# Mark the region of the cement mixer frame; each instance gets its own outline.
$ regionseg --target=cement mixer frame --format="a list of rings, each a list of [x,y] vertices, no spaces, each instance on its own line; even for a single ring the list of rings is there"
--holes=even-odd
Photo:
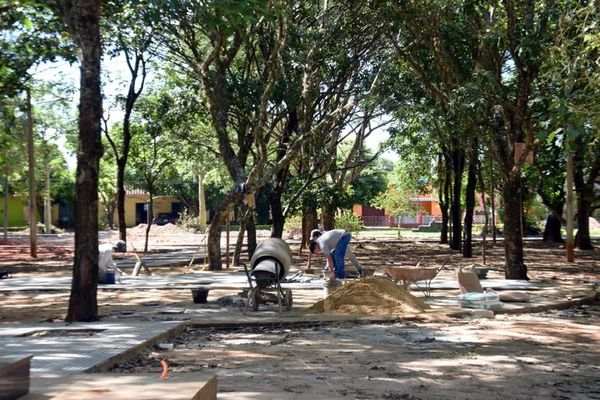
[[[274,280],[268,279],[256,279],[253,283],[253,277],[244,263],[244,267],[248,280],[249,286],[248,295],[244,310],[244,314],[250,306],[253,311],[258,311],[260,304],[266,304],[273,303],[278,305],[278,311],[281,312],[283,304],[286,311],[291,310],[293,302],[292,290],[290,288],[282,289],[280,280],[278,278]]]
[[[276,303],[278,306],[278,311],[281,312],[283,304],[286,310],[291,310],[293,301],[291,288],[282,289],[281,284],[290,269],[292,258],[292,253],[287,243],[281,239],[277,238],[270,238],[261,242],[256,248],[250,262],[250,269],[248,269],[244,263],[244,268],[248,281],[249,286],[248,295],[244,310],[244,314],[250,306],[253,311],[259,310],[260,304]]]

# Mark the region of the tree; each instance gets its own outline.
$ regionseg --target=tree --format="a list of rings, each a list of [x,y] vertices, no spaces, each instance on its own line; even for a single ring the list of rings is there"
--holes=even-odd
[[[449,244],[452,249],[459,250],[462,246],[462,194],[463,174],[467,166],[466,149],[472,148],[473,133],[479,131],[478,122],[472,118],[473,102],[465,100],[476,63],[476,50],[478,34],[470,17],[473,10],[462,8],[460,2],[435,2],[425,4],[421,2],[408,2],[402,6],[385,2],[385,6],[374,8],[384,23],[383,31],[396,55],[395,65],[396,79],[390,79],[389,91],[395,94],[394,101],[390,103],[393,112],[405,116],[400,123],[404,125],[423,125],[421,130],[430,134],[429,138],[440,153],[437,159],[440,164],[438,170],[440,202],[443,220],[442,242],[447,242],[448,221],[452,220],[452,236]],[[402,135],[407,129],[403,127],[397,131]],[[470,184],[468,190],[474,190],[474,184]],[[414,109],[418,117],[412,116]],[[466,232],[466,237],[470,238],[470,232]]]
[[[565,203],[565,173],[566,167],[565,163],[564,150],[556,135],[541,136],[548,130],[540,129],[540,143],[536,156],[534,184],[543,203],[548,208],[548,213],[543,234],[543,239],[545,242],[558,243],[564,243],[562,236],[561,230],[563,218],[563,210]]]
[[[9,184],[11,178],[15,176],[24,165],[24,161],[21,155],[25,154],[22,147],[22,129],[19,129],[15,115],[16,108],[13,104],[7,103],[0,108],[0,173],[2,177],[3,200],[3,204],[2,208],[4,217],[2,222],[3,228],[3,238],[7,241],[8,223],[8,199],[11,188]]]
[[[504,206],[504,221],[505,273],[507,279],[528,279],[526,266],[523,259],[522,224],[522,183],[521,168],[525,161],[528,153],[535,147],[536,141],[535,121],[532,115],[531,102],[536,80],[539,76],[541,63],[547,55],[547,46],[552,36],[552,29],[558,11],[554,2],[529,0],[525,2],[504,1],[497,14],[483,13],[481,21],[490,34],[484,37],[482,44],[481,68],[488,74],[489,84],[494,90],[490,99],[494,110],[494,118],[490,119],[493,133],[488,140],[502,179],[502,190]],[[524,143],[524,150],[519,154],[517,150],[517,143]]]
[[[133,174],[141,178],[140,185],[147,192],[149,197],[144,252],[148,252],[148,240],[153,218],[153,203],[159,181],[164,177],[171,164],[172,157],[177,151],[172,140],[167,133],[168,127],[163,118],[171,107],[170,98],[163,97],[159,91],[157,94],[152,94],[141,100],[140,109],[142,115],[136,128],[138,132],[132,135],[131,164]]]
[[[75,230],[75,257],[73,271],[73,278],[68,312],[66,318],[68,322],[97,320],[98,244],[98,177],[99,161],[102,155],[101,133],[102,99],[100,88],[100,66],[101,56],[100,33],[100,0],[63,1],[59,0],[57,5],[69,31],[80,52],[81,71],[79,114],[78,118],[79,140],[76,177]]]
[[[31,77],[29,72],[32,66],[47,61],[54,61],[58,56],[70,61],[74,61],[75,56],[72,42],[63,40],[62,34],[63,30],[60,15],[52,10],[53,2],[30,0],[21,1],[13,0],[5,0],[0,11],[0,31],[10,33],[0,36],[0,100],[3,104],[6,99],[12,99],[27,87]]]
[[[113,57],[124,56],[130,75],[126,97],[122,98],[124,111],[121,140],[119,144],[109,134],[108,130],[105,130],[105,134],[112,150],[117,166],[117,180],[116,184],[117,192],[116,206],[117,210],[120,240],[127,242],[125,218],[125,193],[124,176],[129,154],[132,137],[132,132],[130,127],[132,114],[136,102],[143,91],[148,71],[146,67],[153,38],[153,32],[151,27],[139,22],[141,9],[133,5],[128,1],[115,0],[106,3],[109,15],[105,18],[106,26],[106,41],[109,45],[109,54]]]
[[[598,2],[585,1],[566,3],[557,24],[558,28],[552,44],[549,48],[550,57],[546,58],[542,66],[542,77],[549,88],[543,95],[549,104],[547,118],[540,123],[550,141],[556,138],[563,143],[567,154],[572,154],[574,159],[574,181],[577,194],[577,222],[578,230],[575,240],[577,247],[586,250],[593,249],[589,229],[589,218],[594,209],[595,189],[596,181],[600,173],[600,140],[597,133],[600,128],[600,103],[598,97],[600,73],[598,66],[598,53],[600,49],[600,29],[597,24],[596,18],[600,9]]]
[[[99,198],[104,210],[104,215],[106,226],[110,229],[114,229],[114,218],[117,205],[117,189],[115,180],[116,170],[115,162],[113,157],[108,157],[105,155],[100,159],[99,174]]]
[[[364,169],[352,180],[349,200],[346,206],[350,208],[355,204],[363,204],[370,205],[376,197],[387,189],[387,184],[386,173],[391,171],[393,168],[392,161],[385,159],[379,159]]]
[[[272,236],[281,235],[286,216],[296,208],[298,202],[303,204],[303,243],[308,242],[310,230],[316,227],[316,208],[321,207],[324,228],[331,229],[334,224],[334,212],[355,176],[378,156],[365,157],[365,139],[385,122],[377,122],[382,110],[372,101],[380,86],[381,71],[384,67],[387,56],[378,33],[366,31],[357,21],[363,21],[368,11],[367,4],[361,4],[360,8],[342,1],[326,2],[312,1],[295,8],[290,19],[290,46],[285,48],[282,81],[286,123],[280,142],[290,142],[295,137],[308,137],[287,169],[275,177],[275,190],[269,195],[273,220]],[[307,192],[318,192],[314,208]],[[294,185],[286,188],[287,182],[295,181]],[[342,144],[349,144],[342,150]],[[281,200],[285,197],[286,204]]]
[[[539,76],[540,66],[545,57],[558,9],[554,1],[514,1],[473,3],[456,0],[452,2],[406,2],[400,6],[389,3],[378,9],[380,18],[389,24],[388,36],[399,56],[417,75],[429,94],[448,115],[453,117],[450,121],[463,136],[454,134],[446,141],[454,152],[453,169],[462,165],[460,152],[461,148],[471,148],[470,143],[457,140],[479,135],[493,155],[502,179],[502,188],[505,210],[505,273],[507,278],[527,280],[527,269],[523,261],[523,248],[521,226],[521,168],[529,151],[535,146],[535,132],[530,105],[535,81]],[[515,157],[515,143],[525,143],[525,151]],[[454,193],[458,193],[458,174],[456,169]],[[489,116],[494,109],[494,117]]]
[[[28,146],[29,217],[30,241],[30,253],[32,257],[37,257],[37,251],[35,201],[36,196],[35,189],[33,135],[31,105],[30,68],[43,61],[50,61],[60,55],[73,60],[73,54],[71,46],[64,46],[61,36],[60,19],[58,13],[52,11],[51,7],[53,3],[33,0],[27,0],[22,2],[14,1],[8,1],[6,6],[1,8],[0,28],[6,33],[0,40],[0,99],[3,103],[12,100],[20,92],[25,92],[26,100],[23,105],[26,121],[24,128]]]
[[[57,143],[62,143],[67,146],[68,138],[74,135],[75,118],[70,106],[72,90],[62,82],[48,81],[41,83],[37,81],[31,80],[32,88],[33,122],[33,126],[35,146],[35,152],[38,156],[35,176],[44,178],[42,180],[38,179],[37,191],[38,197],[36,202],[44,221],[45,233],[51,233],[51,204],[59,199],[54,194],[59,192],[53,188],[54,184],[59,185],[73,179],[59,179],[67,169],[66,161]]]
[[[161,43],[169,52],[170,60],[183,67],[186,74],[195,78],[202,87],[206,104],[217,139],[221,158],[227,168],[234,186],[214,217],[209,230],[209,265],[211,269],[221,269],[220,246],[221,227],[235,205],[241,201],[242,193],[239,189],[243,183],[252,192],[265,180],[268,133],[266,128],[267,110],[279,69],[279,55],[285,41],[285,30],[284,15],[280,4],[270,5],[265,2],[258,1],[247,3],[208,3],[189,8],[187,2],[173,2],[157,13],[147,14],[155,22],[160,21],[162,34]],[[251,149],[254,150],[254,165],[247,172],[246,168]],[[250,252],[255,244],[249,243]],[[235,136],[230,135],[230,130],[235,131]]]
[[[374,200],[374,204],[379,208],[384,209],[392,215],[398,217],[397,228],[398,239],[401,237],[401,224],[402,216],[416,214],[419,208],[417,204],[412,200],[418,192],[416,189],[417,183],[411,179],[411,174],[406,167],[398,164],[392,173],[387,191],[381,194]]]
[[[196,227],[205,232],[208,219],[207,205],[207,190],[215,184],[221,186],[231,186],[228,174],[222,162],[208,113],[204,107],[199,107],[203,100],[198,90],[196,82],[188,76],[180,74],[177,69],[166,68],[159,77],[161,96],[168,97],[172,105],[170,109],[163,115],[163,124],[168,127],[169,139],[178,143],[178,152],[181,156],[173,159],[173,165],[178,174],[174,179],[170,179],[168,184],[158,186],[162,193],[176,196],[190,213],[198,216]],[[201,196],[204,191],[204,208],[202,211]],[[217,207],[213,206],[211,211],[215,211]]]

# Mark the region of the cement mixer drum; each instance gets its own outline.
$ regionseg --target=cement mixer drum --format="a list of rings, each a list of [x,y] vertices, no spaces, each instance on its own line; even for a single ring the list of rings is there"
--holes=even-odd
[[[282,304],[289,311],[292,306],[292,296],[291,289],[282,290],[281,283],[289,272],[292,261],[292,253],[287,243],[281,239],[277,238],[269,238],[258,244],[250,261],[250,270],[244,265],[249,285],[249,289],[248,296],[244,312],[250,307],[255,311],[259,309],[259,304],[276,303],[281,311]]]
[[[251,275],[258,280],[268,279],[277,280],[283,280],[288,273],[292,262],[292,252],[288,245],[284,240],[277,238],[268,238],[257,245],[250,262]]]

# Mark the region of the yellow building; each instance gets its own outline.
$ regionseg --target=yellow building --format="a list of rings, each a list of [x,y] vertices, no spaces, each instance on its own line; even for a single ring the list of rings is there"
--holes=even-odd
[[[131,227],[136,226],[142,223],[147,223],[148,207],[149,196],[140,190],[131,190],[126,193],[125,204],[125,222],[127,227]],[[153,215],[155,216],[160,213],[177,215],[181,210],[181,204],[177,198],[170,196],[155,196],[153,199]],[[100,220],[104,220],[104,206],[100,203],[99,210],[99,216]],[[113,221],[114,225],[118,227],[118,215],[115,209]]]
[[[141,191],[131,191],[126,194],[125,205],[125,220],[127,228],[147,222],[148,206],[149,196]],[[29,214],[27,202],[27,198],[9,196],[8,203],[8,227],[23,227],[27,226],[29,218]],[[53,225],[62,228],[72,228],[74,219],[72,206],[61,203],[59,204],[53,204],[51,210],[51,220]],[[181,204],[177,198],[170,196],[155,196],[153,202],[153,215],[155,216],[160,213],[169,214],[177,216],[181,209]],[[105,210],[103,204],[99,202],[99,207],[98,211],[99,221],[105,222]],[[4,208],[1,204],[3,203],[3,198],[0,202],[0,226],[4,220]],[[43,215],[39,211],[36,218],[38,223],[43,223]],[[115,210],[114,221],[114,225],[118,227],[118,216]]]

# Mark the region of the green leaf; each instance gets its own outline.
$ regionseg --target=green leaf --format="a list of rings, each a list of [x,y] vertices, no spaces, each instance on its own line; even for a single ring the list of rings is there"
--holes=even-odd
[[[562,128],[557,128],[557,129],[549,133],[547,139],[546,137],[546,142],[547,144],[551,144],[554,140],[557,134],[561,132],[564,129]]]
[[[23,20],[23,23],[27,29],[28,30],[33,30],[33,24],[31,20],[27,15]]]

